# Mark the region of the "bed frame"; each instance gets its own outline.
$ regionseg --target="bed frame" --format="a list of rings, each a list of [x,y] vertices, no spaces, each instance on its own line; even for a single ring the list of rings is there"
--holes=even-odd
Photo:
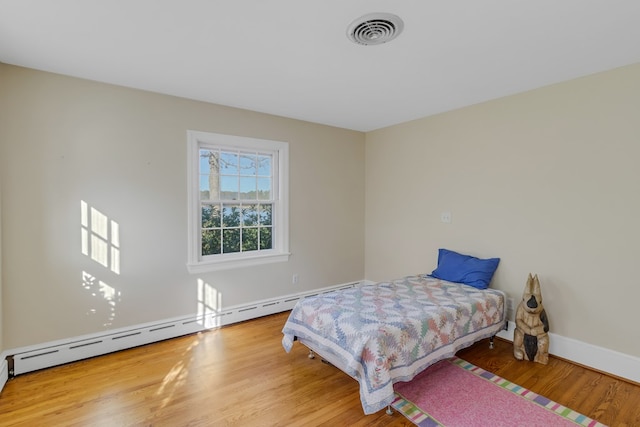
[[[315,354],[357,380],[360,386],[361,404],[366,415],[387,408],[388,414],[394,397],[393,384],[400,381],[409,381],[433,363],[453,356],[457,351],[485,338],[490,338],[490,347],[493,347],[493,338],[506,324],[506,298],[502,291],[492,289],[480,290],[467,285],[449,282],[424,275],[418,275],[381,283],[340,290],[305,298],[296,304],[283,328],[283,346],[288,353],[296,340],[310,349],[309,358],[314,358]]]

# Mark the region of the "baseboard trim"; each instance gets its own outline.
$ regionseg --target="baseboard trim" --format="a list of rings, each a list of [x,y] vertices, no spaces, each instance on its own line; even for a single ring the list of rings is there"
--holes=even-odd
[[[3,358],[0,362],[0,392],[1,392],[9,377],[9,371],[7,359]]]
[[[640,384],[640,358],[566,337],[553,333],[549,333],[549,352],[550,354],[577,364],[633,382]],[[514,322],[508,321],[508,330],[501,331],[497,336],[513,343],[513,338],[515,326]]]
[[[215,312],[163,320],[110,331],[102,334],[92,334],[20,348],[6,350],[0,356],[0,392],[11,376],[75,361],[176,337],[219,327],[289,310],[302,298],[338,289],[342,289],[371,282],[363,281],[342,284],[267,300],[225,308]],[[636,383],[640,383],[640,358],[559,335],[550,332],[550,354],[593,369]],[[497,336],[513,343],[514,323],[509,320],[507,329],[500,332]],[[14,365],[11,372],[7,359],[10,355],[13,359]]]
[[[292,309],[297,301],[305,297],[340,289],[356,286],[361,282],[352,282],[309,291],[291,294],[276,298],[214,310],[201,314],[179,317],[112,330],[103,333],[91,334],[14,349],[7,350],[2,353],[2,360],[7,367],[8,377],[118,351],[236,323]],[[7,358],[12,359],[12,366],[8,367]]]

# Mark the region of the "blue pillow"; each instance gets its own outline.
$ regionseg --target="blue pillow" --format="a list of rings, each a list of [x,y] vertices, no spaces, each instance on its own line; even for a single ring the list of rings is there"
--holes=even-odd
[[[462,283],[480,289],[484,289],[488,288],[494,273],[498,266],[500,258],[480,259],[472,256],[460,254],[456,252],[445,249],[439,249],[438,262],[438,267],[430,274],[434,277],[452,282]]]

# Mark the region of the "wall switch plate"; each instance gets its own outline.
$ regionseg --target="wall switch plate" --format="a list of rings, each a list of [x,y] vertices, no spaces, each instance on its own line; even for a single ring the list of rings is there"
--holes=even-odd
[[[452,217],[451,212],[447,211],[441,213],[441,222],[446,223],[451,223],[452,219]]]

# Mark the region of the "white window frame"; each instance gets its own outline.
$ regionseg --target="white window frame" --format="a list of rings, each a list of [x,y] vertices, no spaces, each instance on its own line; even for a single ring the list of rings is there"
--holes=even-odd
[[[188,150],[188,253],[187,268],[190,273],[198,273],[258,265],[269,263],[289,261],[289,209],[288,205],[289,191],[288,187],[289,177],[289,143],[283,142],[189,130],[187,134]],[[201,223],[199,165],[199,148],[209,145],[220,147],[273,152],[277,159],[277,168],[274,175],[274,190],[275,194],[272,219],[273,223],[273,229],[272,233],[274,245],[272,249],[266,250],[210,255],[203,258],[201,254]]]

